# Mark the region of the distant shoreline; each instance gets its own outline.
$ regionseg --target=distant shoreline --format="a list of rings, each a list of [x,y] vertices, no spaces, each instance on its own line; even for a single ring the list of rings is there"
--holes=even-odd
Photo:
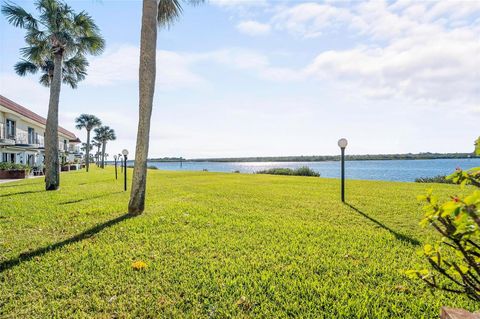
[[[195,159],[173,158],[156,158],[148,159],[148,162],[218,162],[222,163],[243,162],[313,162],[336,161],[340,161],[340,155],[327,155],[323,156],[295,156],[263,157],[250,157],[228,158],[209,158]],[[456,159],[479,158],[478,156],[474,156],[473,153],[420,153],[416,154],[386,154],[364,155],[346,155],[345,160],[349,161],[382,160],[417,160],[440,159]]]

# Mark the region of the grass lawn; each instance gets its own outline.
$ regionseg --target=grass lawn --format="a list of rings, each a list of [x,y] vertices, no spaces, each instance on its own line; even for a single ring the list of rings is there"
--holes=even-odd
[[[443,304],[474,310],[478,305],[462,297],[438,292],[432,294],[423,284],[411,281],[402,274],[403,270],[420,267],[424,261],[415,254],[423,243],[436,234],[417,226],[422,214],[415,197],[428,187],[423,184],[368,181],[347,181],[347,206],[339,202],[339,180],[324,178],[190,172],[149,171],[147,209],[143,215],[131,218],[125,215],[129,194],[122,192],[123,180],[114,181],[112,169],[62,173],[62,188],[55,192],[45,192],[42,178],[0,185],[0,318],[55,317],[76,318],[148,317],[209,318],[286,318],[435,318]],[[442,196],[461,192],[456,185],[429,184]],[[134,261],[145,261],[147,268],[138,272],[131,267]]]

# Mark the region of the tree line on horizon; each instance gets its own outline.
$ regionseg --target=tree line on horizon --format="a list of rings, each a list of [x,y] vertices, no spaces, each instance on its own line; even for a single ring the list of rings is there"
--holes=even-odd
[[[209,158],[187,159],[180,157],[151,158],[147,161],[154,162],[177,162],[181,161],[186,162],[306,162],[329,161],[339,161],[342,157],[339,155],[302,155],[300,156],[275,156],[253,157],[240,157],[218,158]],[[447,159],[470,158],[480,158],[480,156],[473,153],[434,153],[427,152],[423,153],[389,154],[376,154],[354,155],[346,155],[345,158],[347,161],[366,160],[404,160],[427,159]]]

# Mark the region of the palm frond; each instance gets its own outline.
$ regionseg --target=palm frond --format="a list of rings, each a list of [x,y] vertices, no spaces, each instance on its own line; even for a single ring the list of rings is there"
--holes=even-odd
[[[48,49],[45,45],[45,43],[40,43],[40,45],[32,46],[25,47],[20,49],[21,56],[22,55],[25,59],[26,60],[31,61],[31,62],[36,64],[40,64],[50,56],[50,53]]]
[[[95,135],[94,139],[101,142],[105,142],[111,140],[115,140],[116,138],[115,131],[108,126],[100,126],[102,127],[95,128],[94,133],[95,131]]]
[[[191,5],[196,5],[200,4],[204,2],[204,0],[159,0],[158,4],[157,17],[157,21],[160,27],[168,27],[172,25],[175,21],[181,15],[183,11],[182,2]]]
[[[5,15],[8,22],[14,26],[27,29],[32,28],[37,28],[38,22],[34,17],[19,6],[15,5],[11,3],[6,3],[1,7],[1,12]]]
[[[26,60],[23,60],[15,64],[14,69],[17,74],[21,76],[25,76],[28,73],[35,74],[39,69],[37,65]]]
[[[179,17],[183,11],[183,9],[180,0],[159,0],[158,4],[157,17],[157,21],[160,26],[165,26],[167,27],[173,24]]]
[[[75,119],[76,124],[76,128],[79,129],[86,128],[87,130],[91,130],[92,128],[101,126],[102,123],[100,119],[94,115],[88,114],[81,114],[80,116]]]
[[[46,87],[49,87],[50,85],[51,80],[49,74],[45,73],[40,77],[39,82],[39,83]]]
[[[78,86],[78,78],[73,75],[67,74],[69,75],[65,75],[64,73],[62,80],[63,83],[69,85],[72,89],[76,89]]]

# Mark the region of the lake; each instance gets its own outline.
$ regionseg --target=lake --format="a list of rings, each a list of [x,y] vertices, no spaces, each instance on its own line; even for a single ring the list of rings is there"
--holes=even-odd
[[[346,177],[351,179],[372,180],[401,181],[413,181],[419,177],[431,177],[439,175],[447,175],[453,172],[457,166],[466,169],[480,166],[480,158],[474,158],[470,159],[444,159],[422,160],[381,160],[359,161],[346,161]],[[217,162],[149,162],[148,166],[155,166],[160,169],[165,170],[180,170],[201,171],[205,169],[212,172],[233,172],[238,170],[242,173],[253,173],[257,171],[272,168],[297,168],[303,166],[307,166],[320,173],[322,177],[340,178],[340,162],[336,161],[325,161],[323,162]]]

